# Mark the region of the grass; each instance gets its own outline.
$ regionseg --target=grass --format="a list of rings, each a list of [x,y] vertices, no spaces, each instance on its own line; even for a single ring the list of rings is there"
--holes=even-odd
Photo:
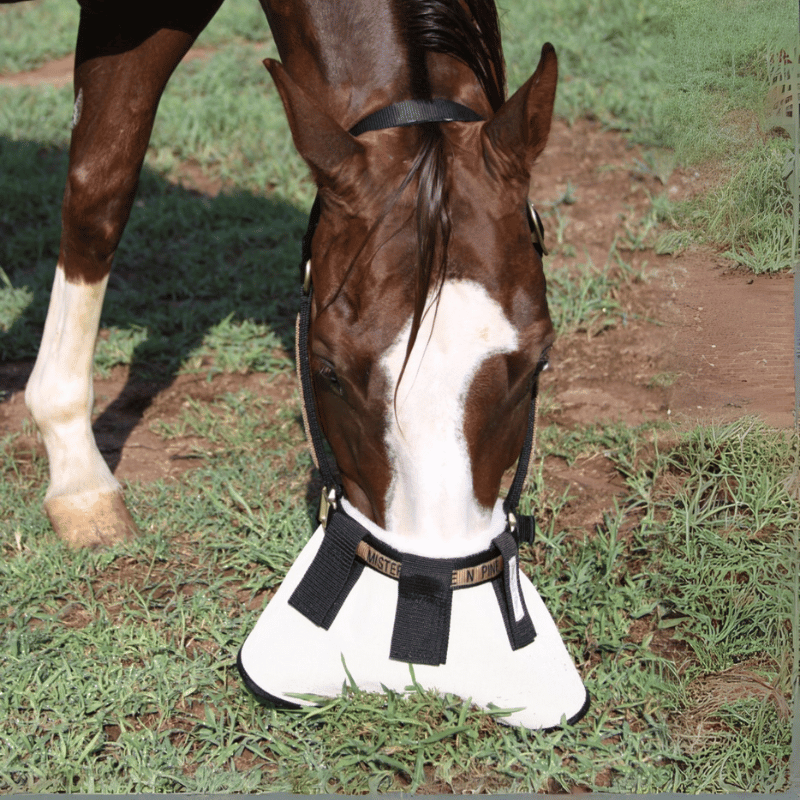
[[[644,273],[623,260],[618,250],[614,246],[605,265],[598,269],[589,258],[588,262],[570,264],[568,269],[554,270],[548,276],[548,303],[555,328],[562,334],[568,334],[583,330],[590,338],[603,330],[627,323],[628,313],[619,299],[627,286],[644,281]]]
[[[34,3],[8,5],[0,9],[0,36],[3,42],[3,47],[0,53],[0,74],[11,73],[36,68],[51,59],[70,55],[74,50],[79,11],[79,7],[62,3],[57,0],[36,0],[34,12]],[[32,24],[32,10],[37,24]]]
[[[0,55],[0,75],[34,69],[52,59],[73,55],[80,10],[78,6],[56,0],[33,0],[22,5],[8,5],[0,8],[0,40],[4,41]],[[213,23],[198,39],[198,46],[213,47],[233,41],[259,43],[264,42],[267,26],[260,5],[239,0],[227,0],[215,17]]]
[[[529,73],[532,57],[544,41],[552,41],[559,55],[562,76],[556,112],[572,120],[590,114],[612,127],[628,130],[639,144],[673,150],[679,163],[690,163],[730,153],[753,133],[738,122],[741,111],[752,115],[746,122],[757,120],[764,101],[767,76],[767,55],[794,44],[792,33],[797,31],[797,9],[781,0],[732,0],[725,15],[715,0],[680,0],[660,5],[624,0],[610,4],[592,0],[561,0],[536,9],[535,25],[527,5],[506,3],[506,34],[504,39],[511,85],[519,85]]]
[[[126,496],[144,535],[133,544],[102,553],[64,553],[40,511],[48,468],[28,435],[6,435],[0,448],[0,792],[534,792],[588,787],[624,792],[776,791],[786,786],[791,658],[791,573],[796,570],[796,511],[781,483],[793,465],[784,437],[751,421],[689,431],[678,441],[653,426],[599,425],[541,430],[535,481],[523,498],[523,512],[535,510],[541,529],[535,545],[523,549],[523,565],[557,619],[595,701],[588,717],[572,729],[546,734],[511,729],[453,697],[435,697],[410,685],[408,694],[369,695],[350,685],[319,709],[284,714],[258,705],[243,689],[234,666],[235,653],[310,532],[316,485],[294,397],[225,389],[210,403],[187,402],[179,415],[150,425],[164,443],[182,443],[194,467],[172,482],[131,486]],[[200,43],[225,49],[180,68],[163,99],[134,213],[117,257],[95,358],[100,375],[126,364],[134,376],[257,371],[282,381],[291,371],[298,246],[312,190],[286,132],[281,105],[259,59],[271,54],[258,4],[229,0]],[[667,228],[661,247],[683,247],[701,228],[751,270],[781,262],[784,247],[758,235],[785,217],[779,140],[751,149],[763,76],[761,53],[779,40],[787,4],[737,1],[729,24],[710,2],[655,4],[561,0],[538,7],[534,26],[526,3],[508,1],[504,21],[511,87],[528,77],[543,40],[554,41],[563,67],[557,112],[571,120],[590,115],[646,146],[641,169],[666,179],[674,166],[714,157],[737,177],[709,199],[681,209],[655,197],[652,216],[624,245],[642,249]],[[0,359],[21,361],[35,356],[56,257],[72,91],[0,86]],[[603,266],[580,260],[564,233],[575,194],[569,190],[550,212],[558,250],[573,266],[548,277],[551,307],[560,331],[594,334],[625,322],[627,286],[645,278],[614,247]],[[0,73],[29,68],[71,51],[77,5],[48,0],[0,9]],[[578,521],[582,499],[549,479],[554,465],[591,459],[613,466],[625,479],[626,495],[606,503],[591,530]],[[186,177],[187,167],[223,192],[213,200],[175,182]]]
[[[695,238],[715,243],[724,249],[724,255],[756,274],[791,269],[796,255],[793,251],[791,201],[786,185],[787,157],[791,155],[788,140],[776,139],[755,145],[748,154],[748,158],[733,169],[730,180],[700,199],[686,204],[676,210],[682,225],[704,233],[695,233]]]
[[[755,272],[785,270],[792,237],[787,236],[789,193],[780,174],[761,187],[752,185],[756,175],[782,169],[787,145],[781,138],[765,144],[768,56],[793,46],[797,10],[783,0],[733,0],[730,13],[720,14],[717,0],[681,0],[659,5],[623,0],[610,5],[593,0],[559,0],[537,9],[534,26],[526,3],[504,3],[502,13],[510,89],[527,79],[543,41],[553,41],[559,54],[562,74],[556,112],[570,120],[588,116],[625,132],[660,162],[655,171],[664,179],[674,167],[716,160],[724,198],[713,196],[703,207],[674,213],[681,229],[667,238],[669,248],[685,247],[692,238],[712,243]],[[278,187],[285,197],[306,207],[311,193],[303,166],[286,136],[280,105],[260,61],[276,54],[258,5],[242,0],[228,0],[199,41],[200,46],[228,45],[207,60],[184,65],[175,75],[163,100],[147,161],[159,174],[174,177],[187,160],[200,165],[209,178],[258,192]],[[0,7],[0,32],[6,45],[0,57],[0,73],[29,68],[71,51],[78,11],[54,0]],[[62,149],[67,145],[72,91],[34,87],[0,91],[0,128],[11,140],[44,142]],[[752,165],[750,178],[741,175],[743,165]],[[724,219],[708,219],[719,215],[719,205],[727,209]]]
[[[649,448],[644,432],[606,426],[564,433],[549,428],[542,437],[543,450],[571,460],[604,453],[626,477],[631,496],[621,507],[610,510],[595,537],[580,544],[596,551],[593,571],[581,565],[581,558],[563,554],[571,569],[569,612],[590,644],[603,653],[633,656],[633,663],[641,665],[641,649],[662,658],[658,665],[667,680],[655,687],[665,727],[669,766],[647,790],[678,791],[778,791],[785,778],[780,753],[788,753],[793,608],[791,578],[797,569],[797,554],[792,552],[798,510],[781,483],[790,471],[793,457],[788,439],[748,419],[720,428],[699,428],[686,434],[677,446]],[[620,776],[613,786],[645,791]],[[590,599],[581,610],[581,586]],[[547,507],[546,497],[535,505]]]
[[[612,4],[591,0],[564,0],[537,7],[534,21],[526,4],[508,4],[505,44],[511,85],[518,85],[529,74],[531,58],[543,41],[552,41],[558,51],[562,77],[557,98],[557,113],[572,120],[589,115],[610,128],[622,130],[661,164],[651,165],[664,184],[673,168],[714,162],[719,176],[719,189],[698,202],[672,210],[678,229],[668,227],[660,248],[665,252],[683,249],[693,241],[709,244],[755,273],[785,270],[792,264],[791,198],[783,164],[791,148],[786,139],[770,137],[767,119],[768,58],[784,49],[793,52],[798,27],[797,8],[783,0],[735,0],[726,4],[723,14],[718,0],[679,0],[658,4],[624,0]]]
[[[101,374],[122,363],[147,372],[196,368],[213,348],[220,368],[261,368],[286,361],[281,352],[292,349],[297,250],[306,223],[303,212],[283,199],[237,191],[223,194],[212,203],[192,192],[172,185],[150,171],[145,171],[133,216],[117,256],[100,325],[107,331],[97,346],[96,365]],[[14,183],[9,193],[12,203],[0,213],[0,227],[9,232],[0,243],[0,263],[17,267],[1,294],[0,324],[6,331],[0,340],[0,357],[21,359],[36,357],[58,245],[58,193],[46,194],[51,182],[30,176],[28,181]],[[8,143],[0,152],[0,162],[20,162],[29,148]],[[62,153],[48,151],[38,157],[46,166],[41,170],[49,179],[50,169],[64,164]],[[31,217],[26,216],[35,203],[34,195],[49,198]],[[29,224],[49,209],[51,216],[41,225]]]
[[[590,717],[572,729],[548,735],[510,729],[453,697],[435,697],[413,689],[408,696],[363,694],[351,686],[321,709],[285,714],[260,707],[242,690],[233,666],[236,650],[305,540],[314,508],[306,490],[311,469],[293,399],[283,404],[239,392],[222,396],[209,406],[191,403],[173,426],[155,425],[161,437],[193,441],[199,466],[176,483],[139,486],[128,497],[145,536],[130,546],[103,553],[64,554],[38,512],[46,465],[7,441],[0,512],[10,523],[2,543],[3,620],[0,677],[6,756],[0,760],[0,784],[5,792],[242,791],[348,792],[437,790],[536,791],[612,785],[616,791],[770,791],[782,788],[789,744],[785,705],[788,694],[792,506],[779,485],[791,463],[787,441],[752,422],[691,432],[677,445],[661,448],[653,431],[597,427],[542,435],[542,470],[553,459],[598,456],[609,459],[626,475],[630,498],[611,506],[594,533],[569,525],[572,497],[541,484],[523,497],[545,523],[535,545],[523,551],[524,567],[551,608],[595,698]]]

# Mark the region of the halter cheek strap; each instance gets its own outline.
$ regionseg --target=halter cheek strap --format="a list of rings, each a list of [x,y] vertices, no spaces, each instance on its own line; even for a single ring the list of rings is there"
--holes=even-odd
[[[491,549],[465,559],[434,559],[393,551],[375,537],[342,506],[343,491],[326,454],[312,385],[308,342],[313,292],[310,272],[311,244],[320,213],[319,198],[315,200],[302,246],[301,278],[304,282],[297,328],[297,361],[302,397],[304,424],[314,460],[321,473],[324,485],[320,502],[319,520],[325,530],[323,541],[311,565],[289,599],[290,605],[319,627],[328,630],[366,565],[398,581],[398,597],[389,658],[409,663],[439,665],[446,663],[453,592],[491,579],[512,649],[516,650],[532,643],[536,634],[519,588],[519,543],[534,541],[535,518],[516,514],[534,443],[537,381],[534,382],[526,434],[514,479],[502,506],[506,517],[505,530],[493,540]],[[476,122],[483,118],[463,105],[448,100],[408,100],[390,106],[364,118],[349,132],[354,135],[380,129],[432,122]],[[527,211],[533,243],[540,255],[544,252],[542,221],[530,203]]]

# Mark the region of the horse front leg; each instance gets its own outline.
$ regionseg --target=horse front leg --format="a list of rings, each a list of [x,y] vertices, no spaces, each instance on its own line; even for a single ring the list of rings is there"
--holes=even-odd
[[[68,281],[63,263],[59,259],[42,340],[35,366],[26,388],[25,400],[45,444],[49,463],[50,483],[44,501],[45,510],[55,532],[71,546],[99,546],[123,540],[136,533],[136,527],[123,501],[121,487],[110,471],[97,447],[91,427],[91,414],[93,406],[92,369],[93,353],[108,275],[96,283],[76,283]]]
[[[105,546],[130,538],[138,531],[123,501],[121,487],[97,448],[91,425],[93,356],[105,291],[114,255],[130,213],[160,96],[172,72],[222,0],[196,4],[186,20],[125,20],[118,12],[82,13],[76,52],[74,117],[67,182],[62,210],[62,236],[52,293],[38,356],[25,393],[26,403],[45,443],[51,479],[44,501],[45,510],[56,533],[71,546]]]

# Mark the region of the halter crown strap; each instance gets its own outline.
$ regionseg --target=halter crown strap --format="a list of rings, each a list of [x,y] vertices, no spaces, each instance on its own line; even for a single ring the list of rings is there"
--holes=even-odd
[[[405,127],[423,123],[458,122],[474,122],[483,121],[483,117],[468,107],[454,101],[439,98],[430,100],[407,100],[398,102],[383,108],[369,115],[358,122],[349,131],[351,135],[358,136],[366,132],[399,127]]]

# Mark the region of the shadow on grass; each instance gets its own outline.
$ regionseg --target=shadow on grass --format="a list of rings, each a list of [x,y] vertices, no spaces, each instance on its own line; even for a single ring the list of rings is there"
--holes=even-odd
[[[120,394],[95,422],[94,431],[108,434],[110,425],[121,448],[104,452],[112,470],[118,465],[122,445],[156,394],[170,384],[184,366],[270,372],[286,368],[286,354],[292,354],[299,287],[298,280],[299,244],[307,222],[306,214],[278,196],[266,197],[232,189],[213,198],[172,184],[145,166],[132,214],[115,259],[101,320],[104,335],[98,345],[97,362],[107,368],[119,363],[130,363],[128,382]],[[25,306],[20,312],[1,308],[11,321],[4,333],[0,318],[0,359],[5,393],[24,388],[41,338],[59,246],[61,201],[67,166],[67,151],[0,138],[0,264],[12,286],[1,294]]]

